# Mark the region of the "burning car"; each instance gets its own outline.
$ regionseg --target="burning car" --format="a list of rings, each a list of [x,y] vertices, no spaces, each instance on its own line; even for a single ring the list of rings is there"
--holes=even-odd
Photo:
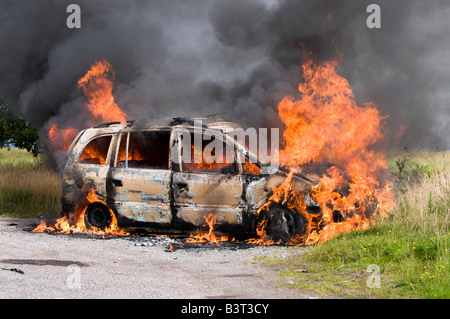
[[[128,116],[115,102],[113,94],[114,71],[107,60],[97,61],[77,83],[84,92],[87,122],[78,125],[68,122],[49,121],[47,128],[46,149],[52,164],[60,171],[64,165],[62,194],[63,216],[57,220],[54,226],[47,226],[44,220],[33,232],[51,231],[56,233],[89,232],[100,234],[127,235],[131,232],[143,231],[171,233],[191,232],[190,241],[216,242],[212,230],[248,236],[247,242],[262,245],[268,245],[282,241],[290,245],[311,245],[322,243],[343,233],[366,229],[376,220],[388,217],[387,213],[394,207],[395,199],[385,153],[379,144],[384,138],[381,128],[384,118],[372,102],[358,106],[348,81],[337,73],[339,58],[319,62],[308,56],[302,66],[302,83],[297,87],[302,98],[287,95],[278,104],[278,115],[284,126],[282,148],[278,149],[276,167],[264,164],[265,146],[255,152],[251,145],[230,134],[233,124],[213,117],[206,118],[203,125],[196,127],[196,118],[172,118],[146,122],[127,122]],[[209,232],[192,236],[192,230],[208,227]],[[221,151],[225,150],[226,160],[221,160]],[[214,140],[214,147],[203,143]],[[219,241],[229,240],[227,236],[221,236]]]
[[[174,233],[196,230],[202,226],[209,215],[214,217],[214,229],[222,232],[252,236],[256,235],[258,223],[264,218],[266,234],[276,240],[289,241],[294,235],[303,235],[307,230],[307,219],[281,203],[267,204],[274,189],[286,180],[289,172],[280,168],[268,173],[261,161],[227,132],[233,123],[214,121],[204,121],[200,133],[191,118],[171,118],[146,123],[130,122],[123,124],[119,122],[108,123],[81,131],[74,140],[68,151],[68,157],[63,173],[62,201],[64,217],[74,220],[84,212],[84,222],[87,227],[106,229],[114,219],[120,228],[132,232],[144,231]],[[200,161],[185,161],[180,158],[196,158],[194,143],[197,134],[207,135],[212,133],[224,148],[231,150],[231,161],[208,161],[201,154]],[[292,175],[290,181],[297,192],[304,195],[305,208],[313,215],[321,210],[309,195],[314,182],[303,174]],[[191,147],[182,147],[186,134],[191,135]],[[95,200],[88,200],[88,194],[95,192]],[[202,154],[207,146],[202,142]],[[262,214],[260,210],[263,205],[267,206]]]

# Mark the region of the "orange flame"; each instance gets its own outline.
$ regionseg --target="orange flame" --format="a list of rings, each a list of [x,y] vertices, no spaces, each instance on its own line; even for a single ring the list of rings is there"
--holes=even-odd
[[[126,122],[126,115],[116,104],[112,93],[113,89],[113,82],[115,75],[111,65],[105,59],[94,63],[90,69],[78,82],[78,86],[83,92],[86,99],[86,106],[89,113],[89,123],[84,123],[89,127],[107,122],[115,121],[123,123]],[[49,151],[54,152],[63,150],[67,151],[79,130],[73,127],[60,128],[55,122],[49,126],[47,144]],[[32,231],[35,232],[52,231],[50,232],[67,234],[73,232],[84,232],[88,230],[84,224],[84,218],[85,208],[78,218],[74,225],[70,225],[69,221],[65,216],[56,221],[55,225],[47,227],[44,221]],[[102,234],[124,235],[129,234],[118,228],[114,214],[110,211],[112,220],[110,226],[104,230],[94,229],[88,231],[92,232]],[[87,196],[87,203],[99,202],[103,203],[96,195],[93,188]],[[88,150],[89,154],[96,153],[97,149]]]
[[[317,63],[311,58],[307,58],[302,66],[304,82],[297,87],[302,96],[299,100],[287,95],[278,105],[279,116],[285,125],[284,138],[284,149],[279,151],[280,164],[292,169],[284,183],[273,189],[273,193],[268,202],[260,208],[259,213],[274,203],[282,204],[295,213],[301,214],[308,221],[308,228],[305,236],[295,236],[288,244],[297,245],[322,243],[344,232],[366,229],[373,223],[376,217],[385,218],[394,204],[391,181],[387,179],[388,173],[385,154],[373,147],[383,139],[381,128],[384,118],[372,103],[368,103],[361,107],[356,104],[354,95],[347,80],[337,74],[338,58]],[[86,96],[86,105],[95,124],[112,121],[124,122],[126,117],[114,101],[112,91],[114,74],[109,63],[104,61],[96,62],[78,84]],[[311,196],[321,209],[322,215],[321,223],[315,215],[307,213],[304,196],[295,190],[291,183],[294,170],[308,174],[312,172],[319,176],[319,182],[312,190]],[[63,216],[54,226],[47,227],[43,224],[36,227],[35,232],[50,230],[65,233],[77,231],[86,231],[83,211],[73,227]],[[215,216],[211,214],[204,218],[209,231],[188,237],[187,242],[209,242],[218,244],[223,241],[231,240],[226,236],[217,237],[214,233]],[[54,124],[49,128],[49,139],[54,143],[63,143],[66,150],[77,131],[72,128],[60,129]],[[247,242],[262,245],[270,245],[276,243],[267,236],[265,229],[267,221],[263,220],[257,227],[258,238],[252,239]],[[101,202],[92,189],[86,201],[90,202]],[[112,214],[113,222],[110,230],[104,232],[123,232],[117,228],[117,222]],[[341,215],[338,220],[334,216],[337,211]]]
[[[303,76],[304,82],[299,85],[298,90],[302,94],[300,100],[288,95],[278,105],[279,115],[286,127],[283,135],[285,144],[279,155],[281,164],[295,170],[307,173],[312,170],[319,173],[319,183],[312,190],[312,197],[320,206],[323,216],[324,227],[314,223],[314,217],[303,208],[300,194],[293,194],[289,176],[284,184],[277,188],[266,206],[281,200],[293,211],[302,214],[309,222],[307,237],[301,239],[294,237],[289,244],[312,244],[324,242],[343,232],[365,229],[373,222],[375,216],[386,217],[394,202],[391,191],[392,183],[384,179],[387,175],[386,156],[380,151],[369,149],[382,140],[381,126],[383,118],[372,103],[368,103],[361,107],[356,104],[355,98],[347,80],[337,74],[338,64],[337,59],[316,63],[309,56],[303,64]],[[338,210],[344,222],[334,222],[333,214]]]
[[[50,151],[53,152],[60,150],[66,151],[70,147],[71,143],[78,133],[78,130],[71,127],[68,127],[64,129],[59,128],[57,124],[53,123],[50,127],[48,133],[47,145]]]
[[[264,219],[259,223],[258,224],[256,230],[256,235],[258,235],[254,238],[251,238],[245,241],[248,243],[262,246],[269,246],[274,244],[275,243],[267,234],[265,229],[266,229],[267,224],[268,220]]]
[[[195,235],[192,235],[188,238],[186,240],[187,243],[213,243],[219,245],[220,243],[221,242],[228,241],[231,239],[227,236],[221,236],[219,237],[214,234],[214,225],[216,222],[216,218],[213,213],[210,213],[205,219],[206,224],[202,226],[206,227],[208,227],[208,232],[199,232]],[[234,240],[234,238],[233,238],[230,240]]]
[[[31,231],[37,233],[42,233],[48,231],[57,234],[68,234],[81,232],[85,232],[92,233],[100,235],[108,235],[127,236],[131,234],[118,227],[117,220],[113,212],[109,209],[111,216],[111,221],[109,226],[103,230],[92,226],[91,225],[89,230],[85,225],[84,218],[87,207],[90,203],[102,203],[107,207],[106,203],[97,197],[94,189],[91,189],[86,197],[86,206],[78,216],[76,221],[72,226],[66,216],[64,216],[57,220],[53,226],[47,226],[43,220],[36,228]]]
[[[76,128],[69,126],[62,128],[55,123],[51,124],[48,131],[48,138],[47,143],[49,150],[53,152],[59,150],[67,151],[80,129],[90,127],[108,122],[117,122],[126,123],[126,114],[120,109],[116,103],[112,93],[113,89],[113,81],[115,77],[115,73],[110,63],[105,60],[95,62],[90,69],[78,82],[78,86],[83,92],[86,99],[85,105],[87,107],[89,123],[85,123],[85,127],[81,128]]]
[[[126,123],[126,116],[115,102],[114,97],[112,93],[113,89],[113,81],[115,77],[115,73],[109,62],[105,60],[101,60],[96,62],[86,74],[86,75],[79,80],[78,83],[79,88],[83,90],[84,95],[87,100],[86,105],[88,108],[97,124],[101,124],[107,122],[117,121],[122,123]]]

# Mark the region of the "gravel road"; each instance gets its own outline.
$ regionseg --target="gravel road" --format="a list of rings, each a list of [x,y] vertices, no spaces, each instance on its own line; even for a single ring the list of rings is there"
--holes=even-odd
[[[304,292],[286,288],[276,288],[280,283],[274,270],[262,261],[266,257],[284,257],[290,254],[301,252],[303,248],[275,246],[265,247],[248,246],[216,247],[201,246],[194,248],[180,247],[182,240],[162,237],[116,238],[104,239],[91,235],[53,235],[45,233],[30,233],[33,226],[38,224],[38,220],[28,219],[0,219],[0,298],[139,298],[151,299],[164,298],[218,298],[229,299],[236,298],[269,299],[280,298],[287,299],[316,297],[309,292]],[[178,249],[171,252],[167,251],[171,244]]]

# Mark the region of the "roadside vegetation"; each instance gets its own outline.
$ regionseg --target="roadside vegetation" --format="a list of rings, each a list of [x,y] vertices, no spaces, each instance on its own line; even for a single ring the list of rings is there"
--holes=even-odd
[[[389,164],[395,180],[396,206],[388,218],[378,222],[366,231],[344,234],[323,244],[309,248],[305,252],[283,260],[276,261],[283,285],[296,289],[308,289],[322,294],[350,298],[450,298],[450,163],[450,152],[432,152],[430,153],[406,153],[393,157]]]
[[[48,169],[44,163],[41,155],[35,156],[25,150],[11,148],[10,150],[6,149],[0,149],[0,217],[27,217],[31,218],[36,217],[43,216],[54,217],[59,213],[61,184],[60,179],[55,172]]]

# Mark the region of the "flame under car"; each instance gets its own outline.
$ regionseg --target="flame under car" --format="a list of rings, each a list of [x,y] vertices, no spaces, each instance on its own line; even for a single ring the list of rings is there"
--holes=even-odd
[[[227,133],[228,123],[206,122],[199,133],[192,119],[179,118],[161,120],[143,124],[131,123],[127,124],[109,123],[79,132],[68,151],[68,158],[64,169],[62,193],[63,215],[74,221],[83,211],[86,227],[107,228],[114,214],[119,227],[130,232],[153,232],[176,233],[196,230],[204,224],[207,217],[213,214],[215,221],[214,230],[249,237],[256,235],[258,223],[263,215],[266,221],[266,233],[274,239],[288,241],[297,234],[305,234],[307,227],[306,219],[281,204],[272,205],[262,214],[258,214],[260,208],[267,203],[273,189],[284,182],[288,173],[280,168],[268,173],[259,160]],[[218,137],[222,146],[232,150],[231,161],[195,161],[195,149],[193,144],[197,134],[208,135],[212,129],[215,133],[213,139]],[[318,213],[319,209],[309,195],[313,182],[307,176],[293,175],[291,182],[297,191],[304,196],[308,211]],[[191,161],[179,160],[187,151],[180,146],[185,133],[191,134]],[[87,196],[93,189],[99,201],[94,202],[87,200]],[[208,147],[204,142],[202,148]]]

